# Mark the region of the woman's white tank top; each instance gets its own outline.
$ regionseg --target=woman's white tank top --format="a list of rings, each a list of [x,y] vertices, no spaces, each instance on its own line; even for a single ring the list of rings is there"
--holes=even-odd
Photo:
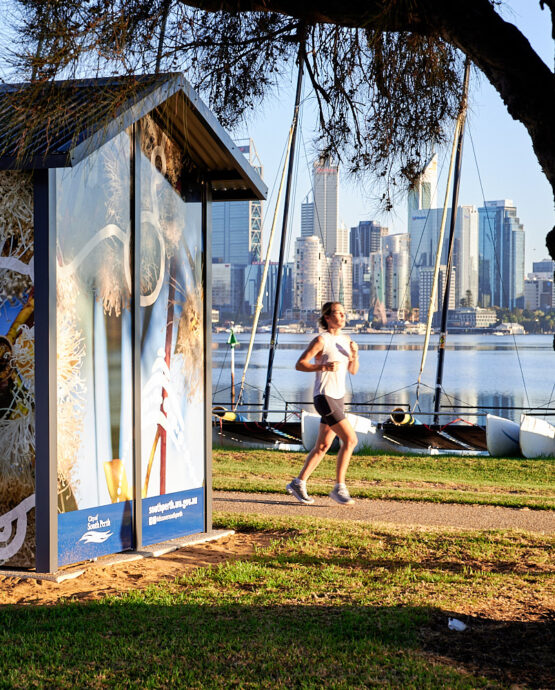
[[[351,340],[349,336],[341,334],[337,335],[333,335],[326,330],[319,335],[323,338],[324,345],[321,357],[317,361],[323,364],[336,361],[340,363],[337,371],[317,371],[314,389],[314,396],[319,395],[326,395],[337,400],[345,396],[345,380],[350,354],[350,344]]]

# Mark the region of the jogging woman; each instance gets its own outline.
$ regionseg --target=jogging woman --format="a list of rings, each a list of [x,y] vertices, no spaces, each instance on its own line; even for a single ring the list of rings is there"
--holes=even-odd
[[[311,504],[315,501],[306,492],[306,482],[323,458],[337,435],[341,442],[337,457],[336,474],[336,484],[329,496],[341,505],[349,505],[354,503],[345,484],[346,474],[353,450],[357,443],[357,437],[344,412],[345,379],[347,371],[354,375],[359,369],[358,347],[349,336],[341,332],[346,322],[345,310],[340,302],[326,302],[322,308],[319,323],[323,330],[310,344],[297,361],[295,370],[316,373],[314,392],[314,405],[321,418],[318,436],[315,445],[307,456],[300,474],[285,487],[287,491],[303,504]]]

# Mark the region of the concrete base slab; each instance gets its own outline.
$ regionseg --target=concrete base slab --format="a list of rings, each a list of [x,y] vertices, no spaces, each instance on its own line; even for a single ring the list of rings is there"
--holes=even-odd
[[[12,577],[20,579],[27,579],[44,580],[59,583],[76,578],[83,574],[88,567],[105,567],[126,562],[130,562],[146,558],[158,557],[180,549],[225,538],[234,534],[235,530],[213,530],[209,532],[182,537],[145,547],[138,551],[126,552],[103,557],[81,564],[77,567],[73,565],[52,573],[38,573],[33,570],[9,570],[0,568],[0,577]]]

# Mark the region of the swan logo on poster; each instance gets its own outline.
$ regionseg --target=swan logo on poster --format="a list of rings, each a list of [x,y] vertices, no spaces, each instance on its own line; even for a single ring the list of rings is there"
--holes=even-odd
[[[87,522],[87,531],[78,539],[86,544],[94,543],[95,544],[99,544],[103,543],[112,536],[113,532],[105,529],[101,532],[102,528],[108,528],[111,526],[111,522],[109,518],[104,520],[99,518],[99,514],[93,516],[89,515]]]
[[[65,565],[133,548],[132,505],[130,501],[121,501],[116,503],[58,514],[58,565]]]

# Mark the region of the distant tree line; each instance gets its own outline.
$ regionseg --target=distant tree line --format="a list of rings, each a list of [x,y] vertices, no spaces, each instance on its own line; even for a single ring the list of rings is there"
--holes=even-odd
[[[555,309],[550,309],[545,312],[541,310],[531,310],[516,308],[511,310],[504,308],[496,308],[496,311],[499,323],[518,323],[522,325],[527,333],[555,333]]]

